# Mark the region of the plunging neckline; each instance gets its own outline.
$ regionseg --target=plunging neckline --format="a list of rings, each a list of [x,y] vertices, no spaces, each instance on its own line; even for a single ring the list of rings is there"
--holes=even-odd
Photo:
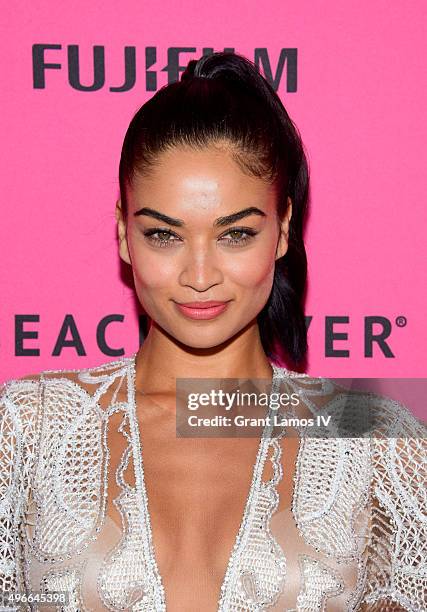
[[[144,556],[148,563],[150,575],[148,582],[156,605],[156,612],[167,612],[164,586],[157,562],[153,539],[151,519],[144,472],[143,451],[142,438],[137,414],[135,397],[136,361],[136,353],[130,358],[127,376],[128,380],[129,418],[134,455],[135,477],[137,497],[141,504],[141,509],[143,516],[141,528],[146,530],[143,539]],[[223,608],[230,596],[229,587],[230,580],[237,558],[237,554],[249,535],[249,526],[253,511],[254,498],[259,489],[270,444],[270,436],[265,433],[273,427],[267,421],[260,438],[256,457],[252,470],[252,475],[250,484],[238,530],[233,542],[233,546],[229,555],[217,602],[217,612],[226,612],[227,608]],[[280,380],[280,370],[274,363],[270,362],[273,372],[271,387],[271,393]],[[144,596],[143,601],[147,599],[148,596]],[[157,588],[153,589],[154,583]],[[269,414],[271,409],[269,405]]]

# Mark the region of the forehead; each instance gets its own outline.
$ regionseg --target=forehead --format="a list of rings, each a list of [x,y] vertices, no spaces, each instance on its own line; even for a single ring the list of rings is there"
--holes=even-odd
[[[199,211],[206,215],[226,212],[233,212],[248,206],[256,206],[266,211],[275,207],[275,191],[273,186],[263,179],[249,175],[234,159],[230,147],[215,145],[210,145],[204,148],[176,147],[160,154],[147,174],[136,176],[128,194],[129,209],[135,211],[144,206],[155,208],[165,213],[195,214]]]

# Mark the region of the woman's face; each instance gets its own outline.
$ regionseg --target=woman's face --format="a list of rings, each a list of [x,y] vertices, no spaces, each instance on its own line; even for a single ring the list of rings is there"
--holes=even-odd
[[[117,208],[121,258],[132,266],[136,291],[143,308],[156,324],[181,343],[194,348],[211,348],[227,341],[256,319],[269,297],[273,283],[275,260],[286,253],[291,207],[290,201],[287,215],[279,228],[276,213],[276,195],[273,187],[262,180],[244,173],[226,148],[212,145],[200,150],[177,147],[161,154],[147,176],[137,176],[128,192],[128,208],[127,229],[121,215],[120,201]],[[220,303],[209,306],[208,302]]]

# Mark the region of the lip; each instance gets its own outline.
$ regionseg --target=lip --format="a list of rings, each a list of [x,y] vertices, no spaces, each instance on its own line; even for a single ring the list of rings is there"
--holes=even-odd
[[[227,301],[202,301],[183,303],[174,302],[179,311],[185,316],[192,319],[203,320],[209,320],[215,318],[226,310],[231,300]]]

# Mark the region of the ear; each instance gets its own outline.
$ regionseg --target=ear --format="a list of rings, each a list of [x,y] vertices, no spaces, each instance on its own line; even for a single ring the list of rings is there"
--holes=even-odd
[[[122,207],[121,200],[120,197],[116,203],[115,213],[117,224],[119,244],[119,253],[122,260],[129,264],[131,264],[127,240],[126,229],[126,223],[123,217],[123,212]]]
[[[287,203],[287,210],[284,218],[281,223],[279,236],[276,251],[276,260],[284,256],[288,249],[289,228],[292,215],[292,202],[289,196],[288,198]]]

